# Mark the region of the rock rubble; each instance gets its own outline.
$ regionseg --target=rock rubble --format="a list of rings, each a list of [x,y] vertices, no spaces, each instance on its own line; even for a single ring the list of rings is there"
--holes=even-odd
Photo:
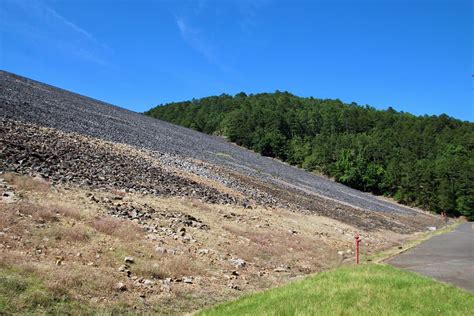
[[[0,170],[16,172],[29,175],[39,175],[54,184],[65,183],[73,183],[93,188],[109,190],[114,189],[124,189],[130,192],[136,192],[161,196],[178,196],[199,198],[205,202],[223,204],[235,204],[239,202],[237,198],[212,188],[164,170],[150,160],[142,157],[132,150],[119,152],[112,144],[74,134],[66,134],[50,129],[46,129],[11,121],[1,120],[0,135]],[[118,214],[125,211],[116,205]]]
[[[303,170],[292,167],[277,160],[264,157],[229,143],[221,138],[207,135],[155,119],[83,96],[50,86],[0,70],[0,117],[7,119],[32,123],[57,129],[68,132],[74,132],[157,152],[166,164],[208,179],[213,179],[228,187],[239,186],[247,199],[257,198],[264,199],[266,204],[272,201],[272,195],[262,194],[251,187],[247,189],[234,181],[235,177],[221,177],[217,171],[202,167],[194,162],[196,160],[203,161],[218,168],[224,168],[269,184],[282,190],[293,190],[297,195],[304,194],[316,196],[370,211],[411,215],[417,213],[411,209],[347,187]],[[150,188],[139,188],[145,190],[154,190]],[[98,174],[97,178],[103,175]]]

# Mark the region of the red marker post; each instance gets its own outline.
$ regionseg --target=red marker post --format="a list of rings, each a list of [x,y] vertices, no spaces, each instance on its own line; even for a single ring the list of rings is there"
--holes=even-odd
[[[359,246],[360,238],[358,234],[357,235],[356,234],[354,238],[355,240],[355,258],[356,264],[359,264]]]

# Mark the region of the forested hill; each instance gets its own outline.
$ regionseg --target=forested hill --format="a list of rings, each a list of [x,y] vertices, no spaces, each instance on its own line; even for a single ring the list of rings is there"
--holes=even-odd
[[[393,197],[401,203],[418,206],[438,213],[444,211],[454,215],[460,214],[474,217],[474,124],[458,120],[444,115],[419,117],[390,109],[383,111],[355,104],[345,104],[338,100],[307,98],[298,97],[286,92],[275,93],[224,95],[162,105],[149,110],[144,114],[206,133],[225,136],[231,141],[267,156],[276,157],[291,164],[332,177],[337,181],[357,189]]]

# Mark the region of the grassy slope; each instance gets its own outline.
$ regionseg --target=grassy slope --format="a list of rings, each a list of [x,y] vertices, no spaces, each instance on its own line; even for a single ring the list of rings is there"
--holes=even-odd
[[[2,267],[0,265],[0,314],[14,314],[18,313],[27,314],[33,313],[34,314],[78,314],[91,313],[92,309],[88,306],[69,299],[65,296],[58,293],[53,293],[46,288],[41,280],[30,273],[26,273],[15,269]]]
[[[306,279],[260,293],[245,296],[236,301],[219,305],[211,309],[202,311],[199,315],[346,315],[434,315],[438,314],[447,315],[470,315],[474,309],[474,295],[454,287],[412,273],[399,270],[387,265],[378,265],[372,264],[353,267],[344,267],[315,275]]]
[[[159,286],[154,289],[147,288],[147,307],[137,296],[145,290],[141,287],[135,287],[127,278],[116,271],[123,262],[124,257],[132,255],[137,261],[130,268],[134,275],[150,278],[158,273],[173,275],[205,275],[202,266],[208,262],[204,255],[196,258],[173,256],[145,257],[141,255],[154,253],[154,243],[146,242],[143,230],[138,230],[133,221],[120,221],[105,214],[102,206],[88,201],[86,191],[61,190],[59,194],[52,192],[49,184],[27,177],[4,173],[4,178],[15,187],[22,200],[16,203],[0,206],[0,314],[72,314],[117,314],[148,312],[167,314],[198,309],[215,302],[215,297],[224,300],[236,294],[223,293],[227,288],[227,282],[214,281],[213,287],[204,282],[205,291],[194,284],[192,292],[187,290],[186,285],[173,284],[173,292],[176,296],[161,296]],[[328,222],[314,222],[306,215],[294,215],[290,218],[275,220],[276,210],[271,210],[272,223],[276,226],[297,228],[299,234],[288,239],[273,228],[272,238],[266,233],[245,235],[228,223],[225,232],[262,241],[271,241],[271,252],[261,246],[248,246],[245,251],[249,257],[258,258],[257,249],[263,255],[283,259],[285,255],[306,265],[315,265],[312,261],[304,262],[302,256],[314,256],[321,265],[325,255],[311,252],[314,247],[313,240],[304,238],[307,226],[294,226],[302,220],[309,222],[311,228],[332,224]],[[195,202],[179,204],[174,200],[161,199],[156,201],[152,199],[145,201],[159,210],[158,204],[164,207],[177,207],[212,224],[212,232],[221,235],[224,231],[216,229],[222,219],[215,216],[216,211],[209,206]],[[120,281],[127,283],[128,291],[118,293],[113,286]],[[268,286],[273,282],[260,277],[256,279],[245,279],[257,286],[259,282]],[[240,277],[249,277],[257,273],[248,266]],[[107,196],[112,199],[114,194],[94,192],[97,199]],[[296,242],[303,252],[287,251]],[[58,254],[64,255],[64,264],[55,265]],[[206,231],[200,233],[212,242],[217,241]],[[230,251],[243,253],[242,245],[236,242],[238,249]],[[138,199],[143,200],[143,196],[128,196],[126,200]],[[38,255],[38,248],[49,250]],[[336,305],[331,305],[327,309],[332,312]],[[329,238],[338,240],[339,233]],[[314,294],[306,299],[313,302]],[[258,209],[262,221],[265,217]],[[168,240],[168,245],[177,245]],[[210,218],[216,218],[218,222],[213,222]],[[286,222],[291,218],[291,226]]]

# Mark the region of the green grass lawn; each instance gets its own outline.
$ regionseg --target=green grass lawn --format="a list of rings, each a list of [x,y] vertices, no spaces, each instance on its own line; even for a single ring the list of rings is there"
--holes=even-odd
[[[210,309],[201,311],[198,315],[431,315],[474,315],[474,295],[458,288],[385,265],[370,264],[350,267],[343,267],[333,270],[320,273],[306,279],[260,293],[244,296],[236,301],[222,304]]]

